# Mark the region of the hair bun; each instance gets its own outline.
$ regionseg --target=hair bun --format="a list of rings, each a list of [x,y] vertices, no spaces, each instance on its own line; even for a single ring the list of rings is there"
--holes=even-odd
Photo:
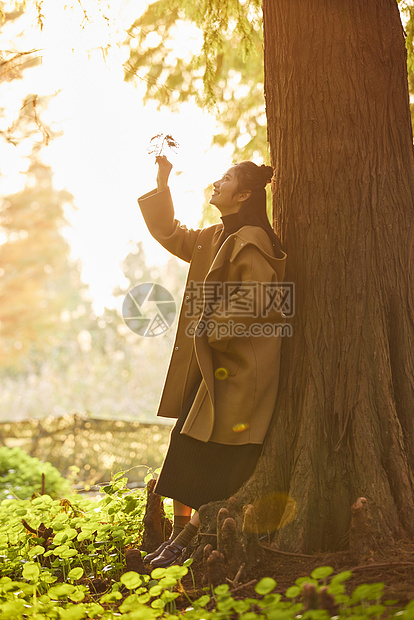
[[[263,180],[265,185],[271,182],[274,172],[273,168],[264,164],[263,163],[260,167],[261,171],[263,171]]]

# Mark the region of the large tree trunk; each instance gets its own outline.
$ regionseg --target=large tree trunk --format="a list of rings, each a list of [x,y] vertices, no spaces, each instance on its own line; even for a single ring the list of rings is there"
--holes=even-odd
[[[280,233],[289,257],[286,280],[296,283],[296,313],[292,320],[293,336],[283,342],[280,387],[275,419],[254,477],[245,485],[239,496],[256,505],[261,530],[276,530],[279,547],[293,551],[335,550],[347,547],[352,505],[360,495],[368,499],[375,536],[380,544],[414,532],[414,303],[413,291],[414,167],[403,30],[395,0],[264,0],[265,88],[269,138],[275,175],[274,199],[275,229]]]

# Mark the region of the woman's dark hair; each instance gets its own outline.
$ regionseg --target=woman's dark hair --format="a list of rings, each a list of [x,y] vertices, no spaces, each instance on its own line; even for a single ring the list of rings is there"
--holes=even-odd
[[[272,180],[273,174],[273,167],[264,165],[259,166],[250,161],[244,161],[235,165],[235,171],[238,184],[238,191],[251,190],[251,195],[242,204],[239,210],[239,220],[242,226],[247,225],[259,226],[266,232],[274,248],[276,257],[279,258],[283,257],[281,241],[272,228],[269,221],[266,210],[266,192],[265,187]]]

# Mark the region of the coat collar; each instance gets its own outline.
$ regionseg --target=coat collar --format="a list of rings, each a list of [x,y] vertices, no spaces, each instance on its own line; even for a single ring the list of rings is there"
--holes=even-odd
[[[283,278],[286,259],[287,255],[283,252],[283,258],[274,258],[272,245],[268,236],[264,230],[257,226],[246,225],[241,228],[227,237],[219,249],[211,265],[208,275],[222,267],[226,260],[233,262],[241,251],[247,246],[251,244],[257,247],[257,248],[270,264],[278,276],[281,281]],[[220,226],[217,232],[222,232],[222,227]]]

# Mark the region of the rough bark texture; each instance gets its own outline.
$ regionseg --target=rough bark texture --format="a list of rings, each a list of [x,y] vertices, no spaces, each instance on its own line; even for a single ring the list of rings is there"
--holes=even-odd
[[[155,493],[154,490],[156,483],[156,479],[150,479],[147,484],[147,497],[146,508],[143,520],[144,529],[142,537],[142,548],[148,553],[155,551],[164,541],[168,539],[172,531],[172,524],[166,516],[161,496]]]
[[[373,530],[379,545],[414,531],[414,350],[413,243],[414,167],[403,30],[395,0],[264,0],[265,88],[269,140],[275,173],[274,196],[275,230],[280,234],[289,258],[286,279],[296,284],[296,313],[292,320],[293,336],[283,342],[280,386],[275,418],[256,472],[237,497],[255,506],[260,531],[276,530],[279,548],[292,551],[338,550],[348,547],[352,505],[363,495],[368,503]]]

